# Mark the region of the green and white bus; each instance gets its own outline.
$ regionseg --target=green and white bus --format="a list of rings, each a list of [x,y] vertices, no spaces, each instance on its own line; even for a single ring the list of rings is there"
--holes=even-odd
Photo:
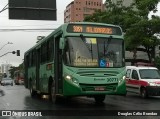
[[[25,87],[30,89],[31,96],[33,96],[37,93],[45,94],[49,94],[53,102],[59,99],[59,96],[71,97],[78,96],[82,96],[93,97],[95,100],[95,102],[103,102],[106,95],[126,95],[125,76],[125,57],[124,40],[122,30],[119,26],[108,24],[99,23],[79,22],[73,23],[66,23],[62,25],[56,29],[49,35],[39,42],[29,50],[25,52],[24,58],[25,68]]]

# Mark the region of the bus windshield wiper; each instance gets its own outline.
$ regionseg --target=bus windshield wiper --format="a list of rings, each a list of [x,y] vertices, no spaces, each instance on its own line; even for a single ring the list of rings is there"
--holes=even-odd
[[[105,56],[105,52],[108,51],[108,48],[112,38],[112,36],[110,36],[107,41],[107,43],[105,43],[105,41],[104,41],[104,56]],[[106,45],[105,45],[106,44]]]
[[[84,34],[80,34],[80,36],[83,42],[89,51],[90,51],[92,59],[93,61],[93,56],[92,45],[92,41],[90,39],[91,45],[91,47],[89,47],[85,41],[85,39],[83,35]]]

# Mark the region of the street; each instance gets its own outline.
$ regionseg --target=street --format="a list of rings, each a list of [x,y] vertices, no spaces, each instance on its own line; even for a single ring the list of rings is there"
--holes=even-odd
[[[160,97],[150,97],[147,99],[143,99],[139,96],[134,94],[127,94],[127,96],[116,96],[110,95],[106,96],[105,102],[104,103],[99,105],[95,103],[93,99],[91,98],[79,97],[68,100],[62,99],[61,103],[55,104],[51,103],[48,99],[44,99],[39,97],[31,98],[29,90],[24,87],[24,85],[15,85],[11,86],[0,86],[0,89],[4,91],[4,95],[0,94],[0,109],[1,111],[6,110],[22,110],[22,112],[28,110],[42,111],[46,114],[47,110],[48,112],[52,111],[56,112],[55,115],[47,115],[43,116],[43,113],[42,113],[42,117],[28,117],[24,116],[20,117],[21,116],[2,117],[1,115],[0,119],[53,119],[53,116],[54,116],[54,119],[76,119],[74,118],[80,119],[84,118],[88,119],[92,118],[96,119],[101,118],[101,119],[112,118],[118,118],[116,119],[123,118],[121,119],[130,118],[134,118],[132,119],[141,118],[148,119],[155,118],[160,119],[160,116],[151,116],[153,115],[147,116],[143,116],[142,117],[141,112],[145,111],[146,113],[147,111],[160,114]],[[128,112],[126,116],[125,117],[124,112]],[[129,115],[132,113],[132,116]],[[157,110],[159,111],[154,111]],[[117,116],[120,115],[122,116]]]

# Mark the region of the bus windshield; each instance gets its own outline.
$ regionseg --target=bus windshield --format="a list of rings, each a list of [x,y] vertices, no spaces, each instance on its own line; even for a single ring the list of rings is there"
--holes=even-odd
[[[67,37],[65,50],[64,61],[65,64],[70,66],[79,67],[106,67],[122,67],[124,63],[124,55],[123,44],[123,40],[121,39],[107,38],[103,38],[79,37]]]

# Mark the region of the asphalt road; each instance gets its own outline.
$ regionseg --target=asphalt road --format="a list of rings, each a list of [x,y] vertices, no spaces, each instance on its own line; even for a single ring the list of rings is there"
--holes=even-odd
[[[121,96],[107,95],[105,100],[103,104],[95,104],[94,99],[91,98],[81,97],[74,98],[70,100],[62,99],[59,104],[54,104],[51,102],[46,98],[42,98],[38,96],[34,98],[31,98],[30,94],[28,89],[27,89],[22,85],[15,85],[13,86],[0,86],[0,110],[1,115],[2,115],[2,111],[10,111],[19,112],[20,116],[18,115],[10,116],[0,116],[0,119],[111,119],[109,118],[118,119],[131,119],[160,119],[160,116],[152,116],[155,115],[160,115],[160,96],[154,97],[150,97],[147,99],[143,99],[138,95],[133,94],[129,94],[125,97],[126,96]],[[37,112],[35,115],[43,115],[38,117],[32,115],[32,111]],[[31,115],[30,118],[26,116]],[[19,113],[15,113],[13,114],[17,114]]]

